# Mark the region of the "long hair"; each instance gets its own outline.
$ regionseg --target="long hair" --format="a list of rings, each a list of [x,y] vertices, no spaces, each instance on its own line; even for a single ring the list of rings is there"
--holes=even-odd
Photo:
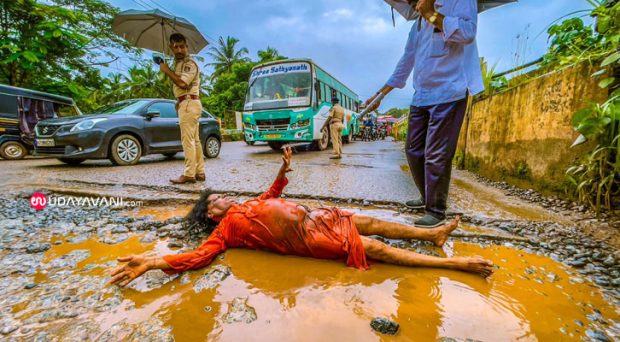
[[[202,192],[200,197],[192,209],[187,215],[184,222],[185,228],[190,238],[200,239],[211,234],[218,225],[219,223],[207,217],[207,210],[209,203],[208,197],[216,192],[209,189]]]

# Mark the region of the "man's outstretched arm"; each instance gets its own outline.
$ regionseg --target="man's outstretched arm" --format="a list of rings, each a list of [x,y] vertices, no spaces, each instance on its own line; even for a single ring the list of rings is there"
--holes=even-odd
[[[273,184],[268,190],[258,197],[259,200],[263,200],[271,198],[275,198],[280,197],[284,188],[288,183],[288,179],[286,177],[286,173],[293,171],[290,166],[292,157],[292,150],[289,146],[283,149],[283,154],[282,158],[283,162],[281,167]]]
[[[112,277],[111,284],[116,284],[123,287],[149,270],[160,269],[169,274],[179,273],[188,270],[200,269],[211,263],[216,256],[226,250],[226,245],[218,227],[202,245],[195,250],[190,252],[173,255],[169,255],[162,257],[146,257],[139,255],[118,258],[118,262],[124,262],[127,264],[120,266],[111,273]],[[222,224],[227,224],[223,220]]]

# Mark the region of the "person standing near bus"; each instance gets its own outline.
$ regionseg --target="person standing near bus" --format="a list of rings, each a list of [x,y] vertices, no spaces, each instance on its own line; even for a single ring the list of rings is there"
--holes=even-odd
[[[342,159],[342,135],[344,118],[345,116],[344,109],[339,103],[338,97],[333,97],[331,101],[332,101],[332,107],[330,110],[329,115],[323,126],[321,131],[324,131],[329,124],[331,134],[331,138],[333,147],[333,154],[330,159]]]
[[[484,90],[477,47],[475,40],[477,29],[477,0],[419,0],[415,6],[421,17],[413,23],[404,52],[392,75],[376,95],[366,101],[366,107],[376,99],[373,107],[378,107],[380,100],[394,88],[403,88],[413,69],[413,86],[415,90],[410,110],[406,146],[406,154],[414,181],[422,197],[405,202],[409,208],[425,209],[426,216],[414,222],[416,226],[429,228],[438,226],[445,222],[448,192],[451,175],[451,165],[467,105],[468,94],[474,95]]]
[[[202,147],[199,134],[199,122],[202,112],[202,105],[199,97],[200,71],[196,62],[189,55],[186,39],[181,33],[175,33],[170,36],[170,48],[174,54],[176,62],[174,72],[170,70],[166,63],[160,63],[160,70],[173,81],[173,93],[177,100],[176,108],[178,113],[181,138],[184,154],[184,171],[183,175],[175,179],[170,179],[170,183],[177,184],[194,183],[197,181],[203,181],[206,179],[204,167],[204,159]]]

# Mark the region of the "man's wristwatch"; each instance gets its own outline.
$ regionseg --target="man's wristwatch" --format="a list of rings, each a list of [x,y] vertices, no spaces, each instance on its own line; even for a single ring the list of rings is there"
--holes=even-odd
[[[435,25],[435,23],[438,17],[438,13],[437,12],[433,12],[433,13],[428,19],[428,20],[430,24]]]

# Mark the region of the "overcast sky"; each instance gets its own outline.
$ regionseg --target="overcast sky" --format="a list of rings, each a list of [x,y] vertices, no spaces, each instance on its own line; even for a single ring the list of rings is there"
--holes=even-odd
[[[247,47],[252,57],[256,57],[256,52],[269,45],[275,48],[283,55],[289,57],[310,58],[359,94],[362,100],[373,94],[385,83],[402,53],[411,24],[397,16],[394,28],[389,7],[381,0],[193,0],[175,1],[153,0],[107,0],[122,10],[160,7],[194,23],[209,40],[228,35],[238,38],[241,46]],[[546,27],[555,20],[572,12],[590,8],[586,0],[521,0],[517,2],[479,14],[478,39],[479,54],[492,64],[498,63],[496,71],[502,71],[544,55],[547,45]],[[410,80],[405,89],[392,92],[384,101],[381,109],[385,110],[391,107],[408,107],[413,93]],[[124,70],[130,62],[126,59],[115,64],[114,68]]]

